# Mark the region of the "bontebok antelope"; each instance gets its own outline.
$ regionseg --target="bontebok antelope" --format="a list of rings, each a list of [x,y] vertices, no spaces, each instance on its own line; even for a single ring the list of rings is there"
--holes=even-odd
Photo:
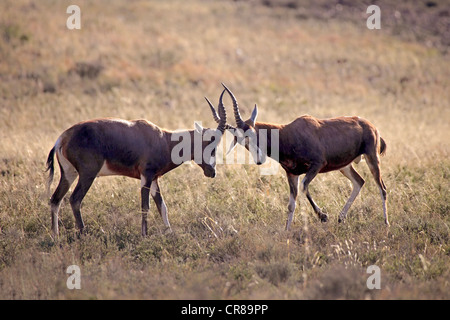
[[[213,178],[216,174],[215,170],[216,162],[215,154],[216,148],[225,129],[226,119],[226,112],[222,102],[224,90],[220,96],[218,108],[221,119],[216,130],[203,128],[197,124],[195,130],[175,131],[165,130],[146,120],[139,120],[129,121],[118,119],[100,119],[87,121],[76,124],[62,133],[49,153],[47,161],[47,170],[49,170],[49,188],[54,176],[54,155],[56,154],[61,173],[60,182],[50,200],[53,234],[58,237],[58,213],[61,201],[76,178],[79,177],[77,184],[70,198],[70,202],[76,222],[76,227],[82,232],[85,226],[82,219],[80,209],[81,203],[96,177],[112,175],[121,175],[141,180],[141,199],[142,221],[141,232],[144,237],[147,233],[147,215],[149,208],[149,194],[151,194],[166,227],[170,230],[167,209],[158,184],[158,178],[180,165],[183,161],[174,161],[175,151],[179,139],[183,136],[190,138],[191,148],[187,148],[191,152],[189,160],[194,160],[203,170],[205,176]],[[194,145],[194,141],[198,141],[200,136],[201,148]],[[201,159],[193,153],[201,151]],[[177,152],[187,152],[185,149]],[[209,135],[209,139],[204,138]]]
[[[246,132],[251,131],[255,133],[256,141],[259,150],[278,161],[287,174],[290,190],[286,231],[290,228],[296,206],[298,190],[299,175],[306,174],[301,183],[301,190],[305,195],[321,221],[326,222],[328,217],[313,200],[308,190],[308,186],[317,174],[338,170],[351,181],[353,188],[350,196],[339,215],[339,222],[344,220],[349,209],[364,184],[364,180],[352,166],[352,162],[359,163],[363,154],[381,194],[385,223],[389,226],[386,202],[386,188],[381,176],[379,164],[381,155],[385,153],[386,145],[375,126],[368,121],[359,117],[340,117],[329,119],[318,119],[308,115],[302,116],[285,125],[260,122],[256,122],[258,111],[256,104],[253,110],[251,117],[244,122],[241,118],[237,101],[232,92],[224,85],[232,100],[237,129]],[[271,139],[272,135],[266,135],[266,148],[259,148],[260,137],[258,132],[263,129],[267,131],[278,130],[279,139],[276,152],[272,152],[271,147],[274,143]],[[238,143],[243,145],[250,151],[251,144],[244,134],[236,135],[231,149]],[[215,115],[216,121],[221,120]],[[227,129],[234,127],[226,125]]]

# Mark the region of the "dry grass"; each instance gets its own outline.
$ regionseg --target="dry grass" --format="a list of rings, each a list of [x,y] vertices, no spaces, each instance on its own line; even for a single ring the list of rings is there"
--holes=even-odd
[[[404,40],[383,29],[376,31],[367,30],[364,23],[340,19],[306,18],[288,6],[262,6],[247,2],[193,1],[187,5],[180,1],[114,1],[102,2],[77,1],[82,11],[82,29],[74,32],[65,28],[67,1],[17,1],[2,3],[0,27],[0,299],[104,299],[127,298],[171,299],[405,299],[448,299],[450,274],[449,157],[449,64],[445,53],[420,41]],[[205,179],[199,167],[185,165],[166,175],[161,181],[174,234],[164,235],[162,222],[153,205],[148,239],[140,237],[139,182],[120,177],[98,179],[84,200],[83,213],[89,232],[77,239],[70,207],[64,202],[61,214],[61,241],[55,244],[50,237],[50,215],[45,186],[44,162],[59,133],[78,121],[99,117],[145,118],[170,129],[193,127],[193,121],[214,125],[202,96],[217,100],[222,81],[229,85],[241,101],[241,114],[248,116],[255,101],[260,107],[260,120],[285,123],[305,113],[320,117],[359,114],[375,124],[388,144],[388,155],[382,159],[382,171],[388,190],[391,228],[384,227],[379,195],[364,161],[356,167],[367,182],[351,209],[346,224],[337,224],[337,214],[351,191],[347,181],[338,172],[318,176],[311,185],[311,193],[321,207],[326,207],[331,219],[326,225],[318,222],[306,201],[301,198],[291,232],[283,232],[289,190],[284,175],[262,176],[254,165],[219,166],[216,180]],[[73,263],[82,267],[82,290],[67,290],[65,269]],[[376,263],[382,271],[382,290],[366,289],[366,267]]]

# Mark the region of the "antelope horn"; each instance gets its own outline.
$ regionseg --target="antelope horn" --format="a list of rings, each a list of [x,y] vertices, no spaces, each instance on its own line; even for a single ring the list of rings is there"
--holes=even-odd
[[[232,92],[222,83],[223,86],[233,100],[233,105],[235,120],[238,128],[243,128],[244,124],[245,124],[240,115],[239,110],[238,104],[236,99]]]
[[[219,122],[218,127],[217,129],[223,133],[221,134],[223,134],[226,128],[226,117],[227,119],[226,111],[223,104],[223,96],[225,92],[225,89],[221,94],[219,100],[218,110],[220,119]]]
[[[220,124],[221,119],[224,115],[225,120],[226,118],[226,113],[223,103],[219,102],[219,114],[221,114],[221,109],[220,104],[222,105],[223,109],[223,115],[219,116],[216,111],[213,105],[209,100],[207,97],[204,97],[208,104],[210,108],[214,119],[216,123]],[[225,122],[224,128],[227,129],[235,129],[234,127],[226,123],[226,119]],[[222,93],[220,100],[221,102],[222,100],[223,94],[225,91],[225,89]]]
[[[214,107],[207,97],[204,97],[207,102],[208,103],[212,113],[213,117],[213,119],[217,122],[215,123],[220,123],[220,119]]]

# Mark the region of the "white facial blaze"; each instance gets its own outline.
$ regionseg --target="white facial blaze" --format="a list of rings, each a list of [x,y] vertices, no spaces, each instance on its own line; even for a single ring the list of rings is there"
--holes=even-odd
[[[250,130],[246,130],[244,142],[245,140],[245,145],[249,151],[252,156],[255,163],[260,163],[261,161],[261,151],[257,143],[257,140],[256,133]]]
[[[203,137],[203,141],[210,141],[210,142],[204,149],[202,153],[203,158],[205,162],[209,164],[210,166],[215,167],[216,161],[216,157],[212,155],[215,154],[215,151],[218,145],[221,140],[222,134],[219,130],[208,129],[204,131]]]
[[[215,167],[216,161],[215,157],[213,156],[211,157],[209,162],[210,166]]]

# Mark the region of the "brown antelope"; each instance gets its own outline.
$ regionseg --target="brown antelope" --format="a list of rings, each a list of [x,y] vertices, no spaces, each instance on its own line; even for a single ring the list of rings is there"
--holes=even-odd
[[[80,209],[81,203],[96,177],[114,175],[121,175],[141,180],[141,199],[142,221],[141,232],[143,236],[147,235],[147,214],[149,210],[149,194],[151,194],[166,227],[171,230],[168,218],[167,209],[158,184],[158,180],[161,176],[179,166],[184,161],[172,161],[180,137],[187,136],[190,140],[190,152],[184,160],[194,160],[203,170],[205,176],[214,178],[216,162],[215,156],[216,148],[225,129],[226,119],[226,112],[222,102],[224,90],[220,96],[218,108],[221,119],[216,130],[204,129],[196,123],[196,130],[174,131],[165,130],[146,120],[136,120],[130,121],[106,118],[87,121],[76,124],[62,133],[49,153],[47,161],[47,170],[49,174],[48,189],[53,179],[54,171],[54,158],[55,152],[59,164],[61,173],[60,182],[50,200],[53,234],[58,237],[58,213],[62,199],[78,175],[78,182],[70,198],[70,202],[76,222],[77,228],[82,232],[85,226],[82,219]],[[201,151],[200,161],[193,150]],[[194,146],[194,141],[198,141],[200,136],[201,146]],[[209,131],[211,138],[209,142],[204,138]]]
[[[328,119],[320,119],[307,115],[298,118],[286,125],[256,122],[258,111],[256,104],[253,110],[251,117],[244,122],[241,118],[237,101],[234,94],[224,85],[232,100],[237,129],[244,132],[252,131],[258,137],[256,141],[259,150],[260,137],[258,132],[262,130],[278,130],[278,152],[271,152],[271,135],[267,135],[266,148],[261,151],[278,161],[287,174],[290,190],[286,230],[289,230],[294,214],[298,189],[299,175],[306,174],[301,183],[301,189],[321,221],[326,222],[328,217],[313,200],[308,190],[308,186],[317,174],[338,170],[352,182],[353,189],[349,198],[339,215],[339,222],[344,220],[349,209],[365,182],[352,166],[352,162],[358,163],[363,155],[374,178],[380,190],[382,200],[385,224],[389,225],[386,203],[386,188],[382,179],[379,165],[380,161],[379,155],[383,155],[386,150],[386,143],[380,136],[375,126],[368,121],[359,117],[340,117]],[[242,133],[235,136],[230,150],[238,143],[244,145],[249,151],[252,143]],[[226,125],[226,129],[233,129],[231,125]],[[216,114],[215,120],[220,121]]]

